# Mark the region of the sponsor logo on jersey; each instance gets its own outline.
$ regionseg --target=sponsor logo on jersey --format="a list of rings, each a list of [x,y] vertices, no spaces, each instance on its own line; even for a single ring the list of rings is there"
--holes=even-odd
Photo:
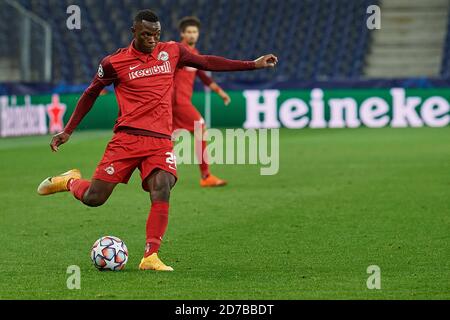
[[[146,69],[139,70],[132,72],[129,73],[129,77],[131,81],[132,80],[139,78],[147,77],[160,74],[167,74],[172,72],[171,67],[171,65],[169,61],[168,61],[163,64],[158,66],[154,66]]]

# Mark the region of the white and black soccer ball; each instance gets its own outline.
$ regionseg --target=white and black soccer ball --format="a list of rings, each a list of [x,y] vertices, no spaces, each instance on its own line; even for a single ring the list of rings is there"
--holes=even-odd
[[[125,266],[128,260],[128,250],[124,242],[120,239],[116,237],[112,236],[106,236],[97,240],[94,244],[91,251],[91,259],[94,265],[98,270],[103,271],[118,271],[122,270]]]

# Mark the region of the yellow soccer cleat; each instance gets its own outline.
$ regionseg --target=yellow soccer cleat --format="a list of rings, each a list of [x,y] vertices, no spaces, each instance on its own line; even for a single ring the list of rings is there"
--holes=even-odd
[[[60,175],[52,177],[46,179],[38,186],[37,191],[39,195],[48,195],[60,192],[64,192],[68,190],[67,184],[70,179],[81,179],[81,172],[77,169],[73,169]]]
[[[203,179],[200,180],[200,186],[205,188],[210,187],[219,187],[226,186],[228,182],[215,176],[211,174],[207,178]]]
[[[139,267],[140,270],[145,270],[164,271],[175,271],[172,267],[165,265],[159,258],[157,254],[158,253],[153,253],[153,254],[147,257],[142,259],[140,264]]]

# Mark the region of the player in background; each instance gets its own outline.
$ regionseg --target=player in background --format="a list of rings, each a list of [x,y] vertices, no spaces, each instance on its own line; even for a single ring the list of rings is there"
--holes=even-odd
[[[195,78],[198,77],[202,82],[223,99],[225,105],[229,105],[231,100],[228,94],[210,77],[202,70],[186,66],[182,68],[175,71],[175,77],[173,113],[173,129],[184,129],[194,133],[194,122],[202,123],[202,137],[205,130],[205,122],[200,113],[192,103],[192,98],[194,87]],[[196,155],[199,163],[201,178],[200,183],[201,187],[212,187],[225,186],[227,182],[211,174],[209,168],[206,152],[207,142],[194,134]],[[198,18],[190,16],[180,20],[179,27],[182,45],[193,54],[200,54],[196,47],[199,37],[201,24]]]
[[[176,69],[186,66],[213,71],[227,71],[250,70],[273,67],[277,64],[277,58],[273,55],[265,55],[253,61],[229,60],[221,57],[194,55],[177,42],[160,42],[161,25],[155,13],[149,10],[142,10],[136,16],[132,27],[133,41],[129,46],[121,49],[103,59],[91,84],[81,97],[69,121],[62,132],[53,136],[50,146],[55,153],[61,145],[68,142],[73,132],[85,116],[91,109],[100,93],[105,87],[113,84],[119,108],[119,113],[114,128],[114,134],[91,180],[82,179],[80,170],[74,169],[60,175],[47,178],[38,187],[37,192],[41,195],[48,195],[60,192],[69,191],[80,201],[87,206],[96,207],[104,205],[118,183],[127,183],[136,168],[140,169],[143,190],[150,194],[151,207],[146,226],[146,245],[144,255],[139,266],[140,270],[174,271],[159,259],[158,252],[168,224],[169,203],[170,193],[176,182],[176,165],[171,138],[172,132],[172,109],[174,73]]]

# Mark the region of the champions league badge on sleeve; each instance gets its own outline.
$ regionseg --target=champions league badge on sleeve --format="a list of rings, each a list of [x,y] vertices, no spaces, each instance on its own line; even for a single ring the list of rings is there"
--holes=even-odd
[[[99,78],[103,78],[104,76],[104,71],[102,65],[100,64],[98,68],[97,74]]]

